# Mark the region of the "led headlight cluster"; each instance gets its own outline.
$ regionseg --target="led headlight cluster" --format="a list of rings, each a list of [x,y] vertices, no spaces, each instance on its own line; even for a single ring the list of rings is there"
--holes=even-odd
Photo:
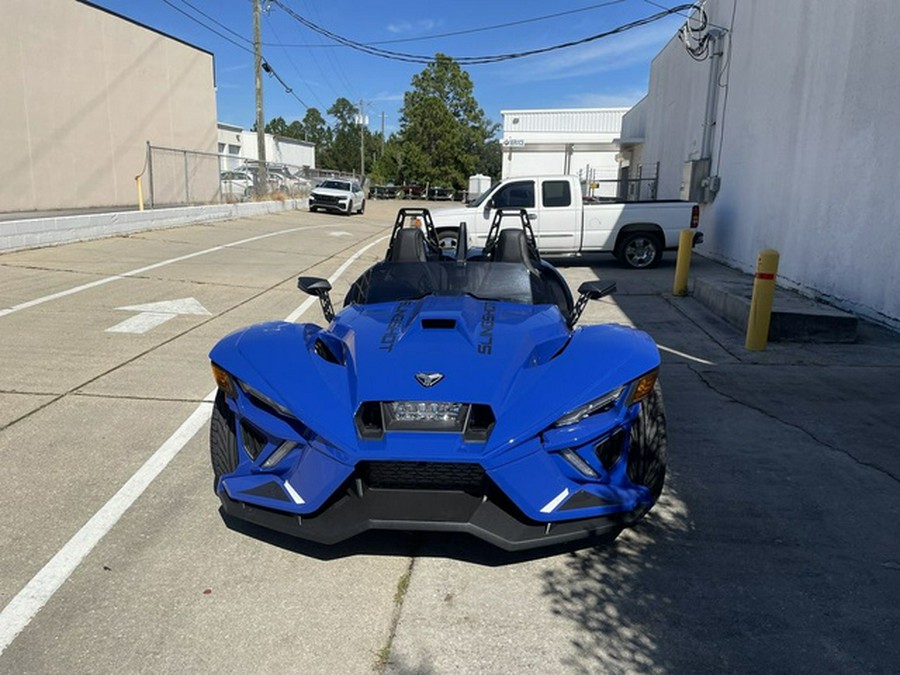
[[[421,401],[391,401],[384,404],[385,430],[408,430],[419,429],[438,430],[456,432],[462,431],[469,408],[468,404],[449,402]]]
[[[571,411],[560,418],[554,424],[555,428],[577,423],[591,415],[608,411],[615,407],[623,396],[628,392],[628,399],[625,405],[629,406],[644,399],[653,391],[658,375],[658,370],[654,369],[638,378],[607,393]]]

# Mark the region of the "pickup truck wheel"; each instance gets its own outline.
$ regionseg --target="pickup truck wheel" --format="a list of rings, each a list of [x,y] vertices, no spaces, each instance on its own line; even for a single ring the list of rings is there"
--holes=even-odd
[[[634,232],[625,234],[622,238],[616,250],[616,256],[625,266],[637,269],[651,268],[658,266],[662,258],[663,248],[659,239],[655,234],[647,232]]]
[[[436,232],[440,249],[450,249],[454,251],[457,249],[459,228],[449,227],[445,227],[443,228],[437,228]]]

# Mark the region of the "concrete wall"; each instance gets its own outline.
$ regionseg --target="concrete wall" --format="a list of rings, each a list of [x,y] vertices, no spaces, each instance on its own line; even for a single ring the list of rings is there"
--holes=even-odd
[[[0,211],[15,211],[133,205],[137,200],[134,178],[144,167],[146,141],[162,146],[216,153],[216,107],[212,55],[78,0],[4,0],[0,25],[0,142],[4,154],[0,169]],[[213,194],[218,184],[216,172],[209,177]]]
[[[713,202],[702,208],[701,225],[707,236],[702,251],[746,271],[753,270],[759,249],[774,248],[781,252],[780,283],[900,328],[900,191],[893,184],[900,158],[900,135],[896,131],[900,98],[898,83],[900,4],[894,0],[874,0],[849,4],[840,0],[755,0],[751,3],[731,0],[709,0],[705,5],[712,22],[731,29],[725,43],[712,156],[712,173],[721,176],[721,190]],[[660,162],[659,198],[679,197],[684,162],[699,155],[710,61],[693,61],[674,37],[652,63],[642,162]]]

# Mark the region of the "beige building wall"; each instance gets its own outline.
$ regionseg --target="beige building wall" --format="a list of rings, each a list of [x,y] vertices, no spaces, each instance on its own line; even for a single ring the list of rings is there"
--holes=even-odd
[[[0,212],[133,205],[137,203],[135,177],[144,168],[147,140],[156,145],[215,153],[217,134],[213,55],[79,0],[3,0],[0,24]],[[215,198],[219,180],[217,169],[195,179],[194,188]]]

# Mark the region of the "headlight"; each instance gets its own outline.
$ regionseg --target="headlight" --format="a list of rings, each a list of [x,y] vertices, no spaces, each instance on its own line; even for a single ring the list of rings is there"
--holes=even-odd
[[[628,406],[641,401],[653,391],[658,375],[658,369],[654,369],[638,378],[584,405],[579,407],[560,418],[554,423],[555,427],[567,426],[578,422],[593,414],[604,412],[613,408],[626,392],[630,392],[626,405]]]
[[[557,427],[570,425],[578,422],[592,414],[603,412],[613,407],[626,391],[627,386],[621,386],[605,395],[575,409],[557,420],[553,425]]]
[[[239,387],[252,399],[256,400],[257,405],[262,404],[262,407],[268,407],[278,414],[289,419],[296,420],[296,416],[284,406],[274,400],[253,387],[242,381],[236,380]]]
[[[469,406],[461,403],[425,401],[392,401],[384,403],[385,425],[385,430],[431,430],[455,432],[459,432],[463,430]]]

